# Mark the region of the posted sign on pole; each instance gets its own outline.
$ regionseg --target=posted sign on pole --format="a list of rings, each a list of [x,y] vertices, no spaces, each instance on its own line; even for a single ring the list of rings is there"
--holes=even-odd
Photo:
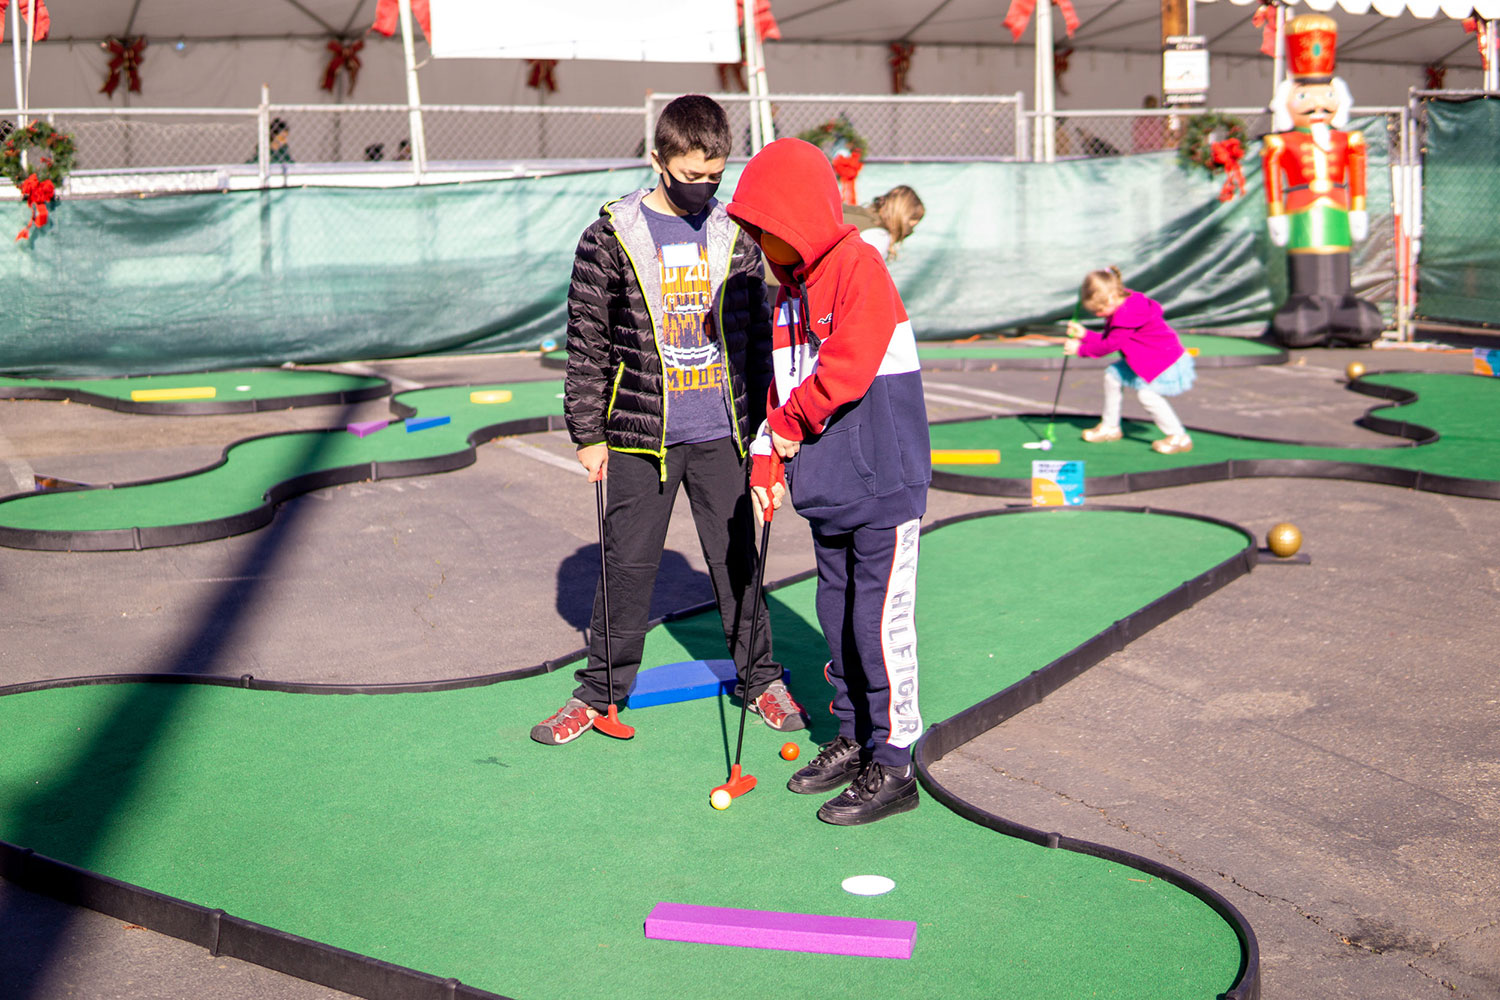
[[[1205,106],[1209,82],[1209,63],[1205,37],[1200,35],[1173,35],[1166,38],[1163,47],[1163,92],[1167,106]]]

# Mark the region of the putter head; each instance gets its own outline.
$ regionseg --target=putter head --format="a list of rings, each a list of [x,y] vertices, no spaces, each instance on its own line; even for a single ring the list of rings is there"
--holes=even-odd
[[[594,728],[605,735],[622,740],[633,738],[635,731],[634,727],[625,724],[619,720],[617,705],[610,704],[606,715],[597,717],[594,722]]]
[[[731,768],[730,776],[728,781],[711,791],[726,790],[732,798],[737,798],[749,792],[756,786],[757,780],[753,775],[743,774],[739,764],[734,764]]]

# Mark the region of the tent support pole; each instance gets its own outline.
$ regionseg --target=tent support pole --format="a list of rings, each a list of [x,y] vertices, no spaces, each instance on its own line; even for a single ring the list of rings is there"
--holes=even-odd
[[[23,90],[21,62],[19,41],[20,37],[19,18],[19,2],[10,4],[10,32],[13,54],[16,100],[16,106],[20,111],[15,124],[18,129],[26,127],[25,107]]]
[[[1056,124],[1052,113],[1055,109],[1054,53],[1051,0],[1041,0],[1035,9],[1035,74],[1034,85],[1036,108],[1035,160],[1050,163],[1055,161],[1056,149]]]
[[[426,165],[425,136],[414,54],[414,49],[411,0],[399,0],[398,6],[405,64],[412,167],[417,183],[421,183]]]
[[[757,51],[755,43],[756,37],[752,4],[748,1],[742,6],[743,25],[743,49],[745,56],[750,138],[751,148],[749,152],[751,156],[755,155],[764,145],[757,99],[760,75],[756,57]]]

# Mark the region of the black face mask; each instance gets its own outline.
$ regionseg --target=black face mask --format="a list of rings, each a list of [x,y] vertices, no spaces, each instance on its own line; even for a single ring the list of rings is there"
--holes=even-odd
[[[663,170],[662,177],[667,196],[674,205],[689,215],[695,215],[703,211],[715,194],[719,186],[720,181],[708,181],[696,183],[688,183],[675,179],[668,170]]]

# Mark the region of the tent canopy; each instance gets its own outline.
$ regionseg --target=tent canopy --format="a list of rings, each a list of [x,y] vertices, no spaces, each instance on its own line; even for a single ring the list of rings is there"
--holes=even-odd
[[[376,0],[267,0],[246,4],[205,3],[200,0],[56,0],[51,9],[53,40],[96,43],[109,36],[146,35],[153,43],[326,38],[362,35],[375,18]],[[900,40],[922,45],[989,45],[1008,48],[1015,44],[1002,22],[1008,9],[1008,0],[772,0],[784,41],[804,43],[884,43]],[[1479,67],[1477,48],[1455,20],[1477,10],[1481,16],[1500,18],[1500,0],[1293,0],[1315,10],[1336,10],[1341,31],[1340,60],[1415,65],[1444,61],[1453,67]],[[1160,0],[1073,0],[1082,24],[1070,43],[1077,49],[1149,53],[1160,52]],[[1259,51],[1260,33],[1250,20],[1258,0],[1197,0],[1194,30],[1207,37],[1213,54],[1252,57]],[[565,0],[555,0],[548,8],[566,24]],[[1055,34],[1063,38],[1062,17],[1053,17]]]

